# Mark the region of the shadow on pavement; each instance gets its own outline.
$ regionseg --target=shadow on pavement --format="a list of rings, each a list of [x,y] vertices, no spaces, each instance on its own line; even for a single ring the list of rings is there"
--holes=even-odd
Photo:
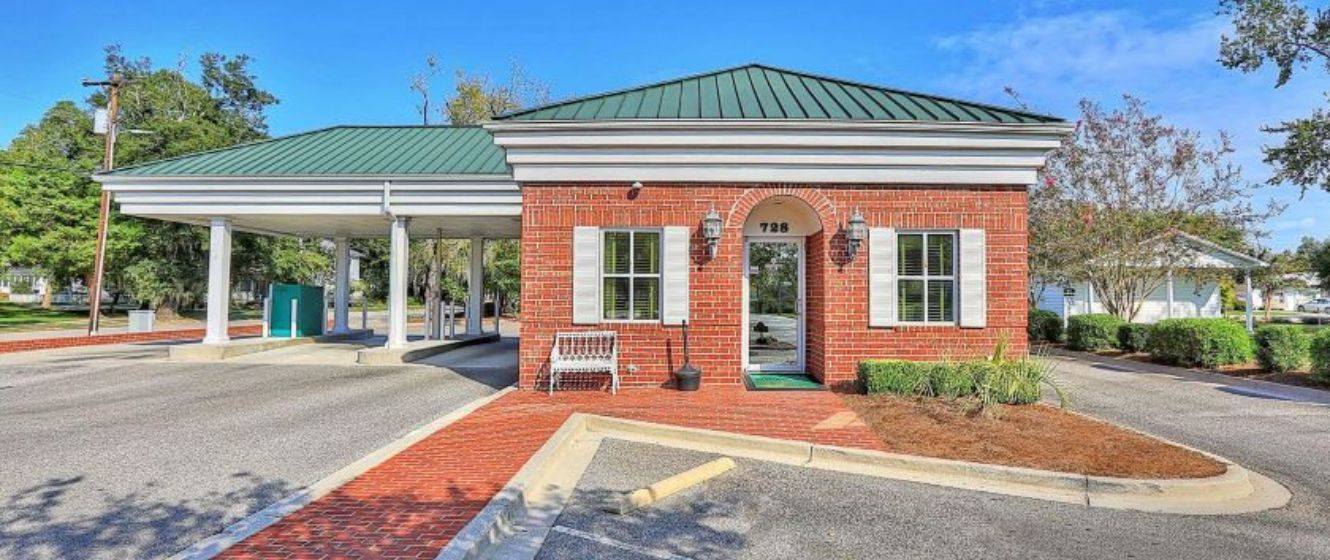
[[[665,558],[709,559],[738,557],[748,544],[748,537],[744,532],[717,527],[715,521],[740,516],[741,504],[694,498],[688,500],[685,508],[645,507],[623,515],[606,512],[600,507],[623,496],[621,492],[599,488],[595,489],[578,489],[568,508],[564,510],[536,557],[540,560],[572,559]]]
[[[196,541],[221,531],[226,525],[295,491],[295,487],[283,481],[267,480],[252,474],[242,472],[231,475],[246,482],[246,488],[222,494],[214,493],[186,502],[161,502],[137,493],[118,496],[104,495],[102,505],[94,511],[69,511],[65,504],[67,495],[77,487],[88,483],[83,476],[53,479],[19,491],[6,499],[0,515],[0,557],[20,559],[56,558],[142,558],[168,555],[187,547]]]

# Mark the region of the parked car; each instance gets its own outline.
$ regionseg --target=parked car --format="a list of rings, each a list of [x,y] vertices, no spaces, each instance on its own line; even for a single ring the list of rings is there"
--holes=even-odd
[[[1324,298],[1318,298],[1307,302],[1306,302],[1297,306],[1297,311],[1301,312],[1322,313],[1330,313],[1330,299]]]

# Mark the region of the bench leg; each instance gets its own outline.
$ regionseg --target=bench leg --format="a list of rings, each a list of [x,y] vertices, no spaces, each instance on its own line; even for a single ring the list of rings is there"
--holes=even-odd
[[[548,390],[548,394],[551,396],[553,395],[555,388],[557,384],[557,373],[552,371],[550,375]]]

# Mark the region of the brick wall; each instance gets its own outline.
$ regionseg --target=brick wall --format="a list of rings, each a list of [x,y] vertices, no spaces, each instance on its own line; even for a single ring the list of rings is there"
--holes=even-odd
[[[1027,239],[1027,201],[1024,187],[849,186],[649,184],[633,197],[627,184],[523,184],[521,369],[519,382],[524,389],[543,384],[551,341],[556,331],[615,329],[621,336],[621,366],[636,365],[637,372],[622,372],[624,385],[664,385],[683,360],[681,328],[656,324],[572,325],[571,320],[572,228],[577,225],[609,227],[657,227],[686,224],[693,228],[690,325],[692,362],[704,371],[704,384],[737,384],[742,382],[743,310],[742,292],[743,224],[750,209],[771,196],[790,195],[806,201],[820,217],[823,229],[806,239],[806,359],[809,372],[833,386],[853,379],[856,362],[867,357],[896,357],[921,360],[984,355],[1004,332],[1014,352],[1025,351]],[[867,327],[867,253],[849,262],[840,225],[855,207],[860,208],[871,227],[935,229],[981,228],[987,230],[988,294],[987,328],[929,327],[871,328]],[[716,259],[707,259],[698,228],[701,218],[713,206],[727,219]]]

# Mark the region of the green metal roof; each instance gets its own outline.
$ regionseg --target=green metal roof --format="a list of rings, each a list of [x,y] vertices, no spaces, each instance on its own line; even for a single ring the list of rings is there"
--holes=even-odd
[[[495,145],[490,134],[480,127],[426,126],[338,126],[225,148],[191,154],[115,169],[108,175],[121,176],[318,176],[323,175],[354,176],[508,174],[504,151]]]
[[[1059,118],[1018,110],[830,78],[757,64],[743,66],[602,94],[580,98],[502,115],[498,120],[532,120],[577,121],[628,119],[811,119],[950,122],[1031,123],[1064,122]]]

